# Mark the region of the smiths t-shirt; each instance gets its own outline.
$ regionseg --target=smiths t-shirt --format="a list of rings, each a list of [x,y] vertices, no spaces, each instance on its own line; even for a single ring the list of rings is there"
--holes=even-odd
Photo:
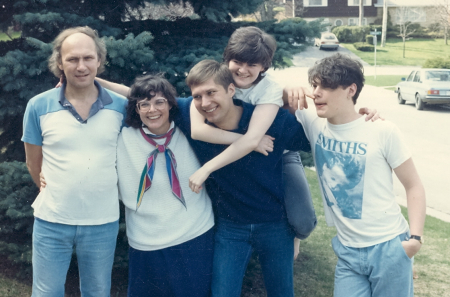
[[[327,224],[337,228],[337,236],[343,245],[360,248],[374,245],[391,239],[402,233],[407,232],[409,228],[394,197],[392,170],[400,165],[411,157],[410,153],[405,144],[397,127],[388,121],[365,121],[364,117],[343,125],[332,125],[326,119],[317,117],[315,109],[309,110],[296,111],[297,120],[303,125],[307,137],[310,141],[322,195]]]

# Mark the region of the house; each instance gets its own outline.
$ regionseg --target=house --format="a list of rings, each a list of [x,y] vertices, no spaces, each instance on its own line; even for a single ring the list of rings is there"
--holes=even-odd
[[[286,11],[288,17],[294,16],[303,18],[306,20],[314,20],[318,18],[323,18],[333,26],[350,25],[359,25],[359,0],[285,0],[286,7],[290,6],[292,9]],[[391,21],[394,25],[404,21],[409,21],[414,23],[418,23],[426,27],[432,23],[436,22],[433,16],[433,2],[424,0],[386,0]],[[383,11],[383,4],[384,0],[364,0],[364,17],[362,23],[364,25],[372,23],[377,19],[382,19]]]
[[[425,0],[387,0],[388,13],[389,13],[391,22],[395,25],[400,23],[405,22],[419,23],[422,27],[427,27],[433,23],[437,23],[436,16],[435,5],[439,4],[438,0],[429,1]],[[378,0],[376,6],[379,10],[379,14],[381,19],[383,8],[383,0]]]

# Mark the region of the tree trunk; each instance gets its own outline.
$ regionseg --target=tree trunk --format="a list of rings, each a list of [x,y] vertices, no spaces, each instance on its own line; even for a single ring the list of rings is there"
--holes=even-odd
[[[362,24],[364,16],[364,0],[360,0],[359,5],[359,26],[362,26]]]
[[[388,15],[387,0],[384,0],[383,3],[383,11],[382,28],[381,47],[385,47],[387,35],[387,21]]]
[[[445,25],[444,28],[444,36],[445,44],[448,45],[448,25]]]
[[[406,37],[403,37],[403,58],[405,58],[405,49]]]

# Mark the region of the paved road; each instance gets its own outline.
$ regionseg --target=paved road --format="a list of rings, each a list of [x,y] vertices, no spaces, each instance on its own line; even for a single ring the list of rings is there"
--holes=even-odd
[[[358,100],[357,107],[367,106],[379,110],[383,116],[396,124],[402,132],[412,152],[414,161],[424,184],[427,195],[427,213],[446,221],[450,222],[450,132],[450,106],[426,106],[424,111],[417,111],[412,104],[399,105],[396,100],[396,94],[392,91],[370,86],[365,86]],[[305,53],[298,54],[294,60],[297,66],[282,70],[268,70],[281,85],[291,84],[298,84],[307,86],[307,70],[317,59],[327,55],[332,55],[336,51],[320,51],[316,48],[311,48]],[[377,75],[386,74],[401,74],[408,75],[413,67],[376,67]],[[394,189],[398,203],[406,205],[406,197],[403,188],[398,180],[394,177]],[[365,65],[365,74],[374,75],[374,67]],[[348,52],[344,48],[339,48],[339,52]]]

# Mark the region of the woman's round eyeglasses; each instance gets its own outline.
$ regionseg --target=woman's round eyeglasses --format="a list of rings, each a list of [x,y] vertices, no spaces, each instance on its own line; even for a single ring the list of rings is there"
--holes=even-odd
[[[136,105],[139,110],[143,112],[148,112],[150,109],[152,105],[153,105],[155,109],[159,110],[163,110],[165,109],[167,105],[166,103],[168,102],[167,99],[163,98],[157,98],[152,102],[145,100],[142,101],[137,103]]]

